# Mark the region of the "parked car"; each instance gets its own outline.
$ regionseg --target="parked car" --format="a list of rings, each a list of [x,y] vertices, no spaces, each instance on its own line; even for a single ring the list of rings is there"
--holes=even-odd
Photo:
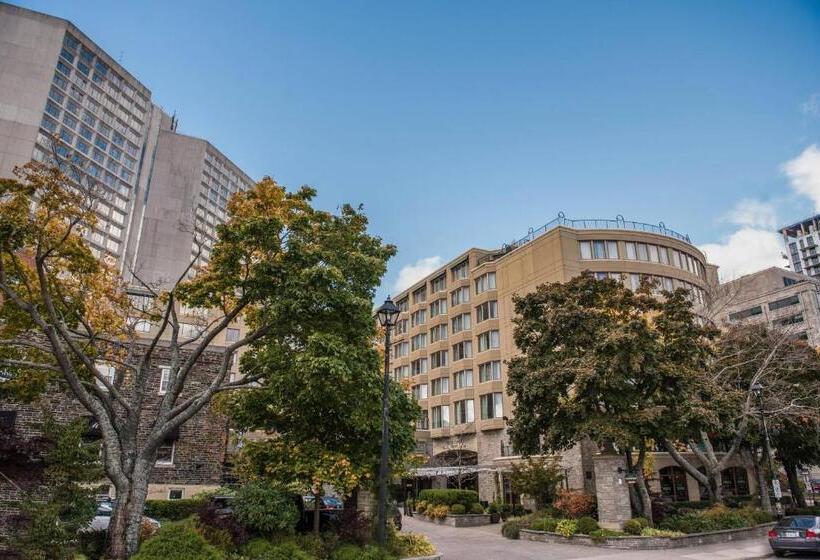
[[[814,494],[820,494],[820,479],[815,479],[811,480],[811,492]]]
[[[820,517],[812,516],[788,516],[779,521],[777,525],[768,532],[769,543],[775,555],[782,558],[787,552],[820,552]]]
[[[110,524],[112,514],[114,506],[114,502],[103,502],[99,503],[94,517],[86,530],[93,531],[107,531]],[[155,519],[145,516],[143,516],[143,521],[147,521],[159,529],[161,525],[160,522]]]

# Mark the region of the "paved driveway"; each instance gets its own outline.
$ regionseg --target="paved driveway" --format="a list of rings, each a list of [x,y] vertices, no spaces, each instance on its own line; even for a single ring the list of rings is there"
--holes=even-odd
[[[471,528],[455,528],[404,517],[402,530],[426,534],[444,556],[444,560],[655,560],[747,560],[767,557],[772,554],[765,538],[745,540],[726,544],[658,551],[623,551],[578,545],[550,544],[537,542],[505,539],[500,533],[500,524]]]

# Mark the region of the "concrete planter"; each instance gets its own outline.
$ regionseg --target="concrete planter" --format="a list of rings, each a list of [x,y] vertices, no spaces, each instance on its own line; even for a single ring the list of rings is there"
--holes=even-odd
[[[676,537],[657,537],[623,536],[609,537],[596,541],[591,537],[583,535],[576,535],[568,538],[555,533],[522,529],[520,533],[520,539],[550,543],[573,544],[605,548],[636,550],[650,550],[680,548],[702,545],[724,543],[766,535],[774,523],[768,523],[753,527],[692,534]]]
[[[490,514],[464,514],[462,515],[448,515],[443,519],[431,519],[424,515],[417,515],[415,519],[420,519],[432,523],[456,527],[473,527],[477,526],[488,525],[491,523]]]

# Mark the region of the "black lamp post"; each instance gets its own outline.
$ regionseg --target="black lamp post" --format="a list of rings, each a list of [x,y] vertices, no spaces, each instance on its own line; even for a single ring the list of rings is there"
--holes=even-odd
[[[753,394],[758,402],[758,408],[760,420],[764,435],[764,447],[767,458],[768,467],[771,474],[772,492],[775,492],[775,485],[779,487],[779,483],[776,472],[773,466],[771,444],[765,417],[762,395],[763,395],[763,385],[756,381],[751,388]],[[779,496],[775,495],[775,507],[778,518],[781,513]]]
[[[387,491],[389,472],[389,402],[391,331],[401,310],[388,296],[383,305],[377,309],[376,316],[381,326],[385,328],[384,365],[384,371],[382,401],[382,419],[381,452],[379,475],[379,489],[377,519],[377,539],[380,545],[384,545],[386,540],[386,513]]]

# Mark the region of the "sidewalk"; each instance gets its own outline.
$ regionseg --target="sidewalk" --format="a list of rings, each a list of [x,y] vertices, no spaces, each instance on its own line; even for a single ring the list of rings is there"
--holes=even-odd
[[[618,550],[567,544],[555,544],[505,539],[500,533],[500,524],[471,528],[456,528],[434,524],[407,517],[403,517],[403,531],[424,533],[444,556],[443,560],[647,560],[750,560],[771,557],[771,551],[765,538],[752,539],[723,544],[677,549],[641,551]]]

